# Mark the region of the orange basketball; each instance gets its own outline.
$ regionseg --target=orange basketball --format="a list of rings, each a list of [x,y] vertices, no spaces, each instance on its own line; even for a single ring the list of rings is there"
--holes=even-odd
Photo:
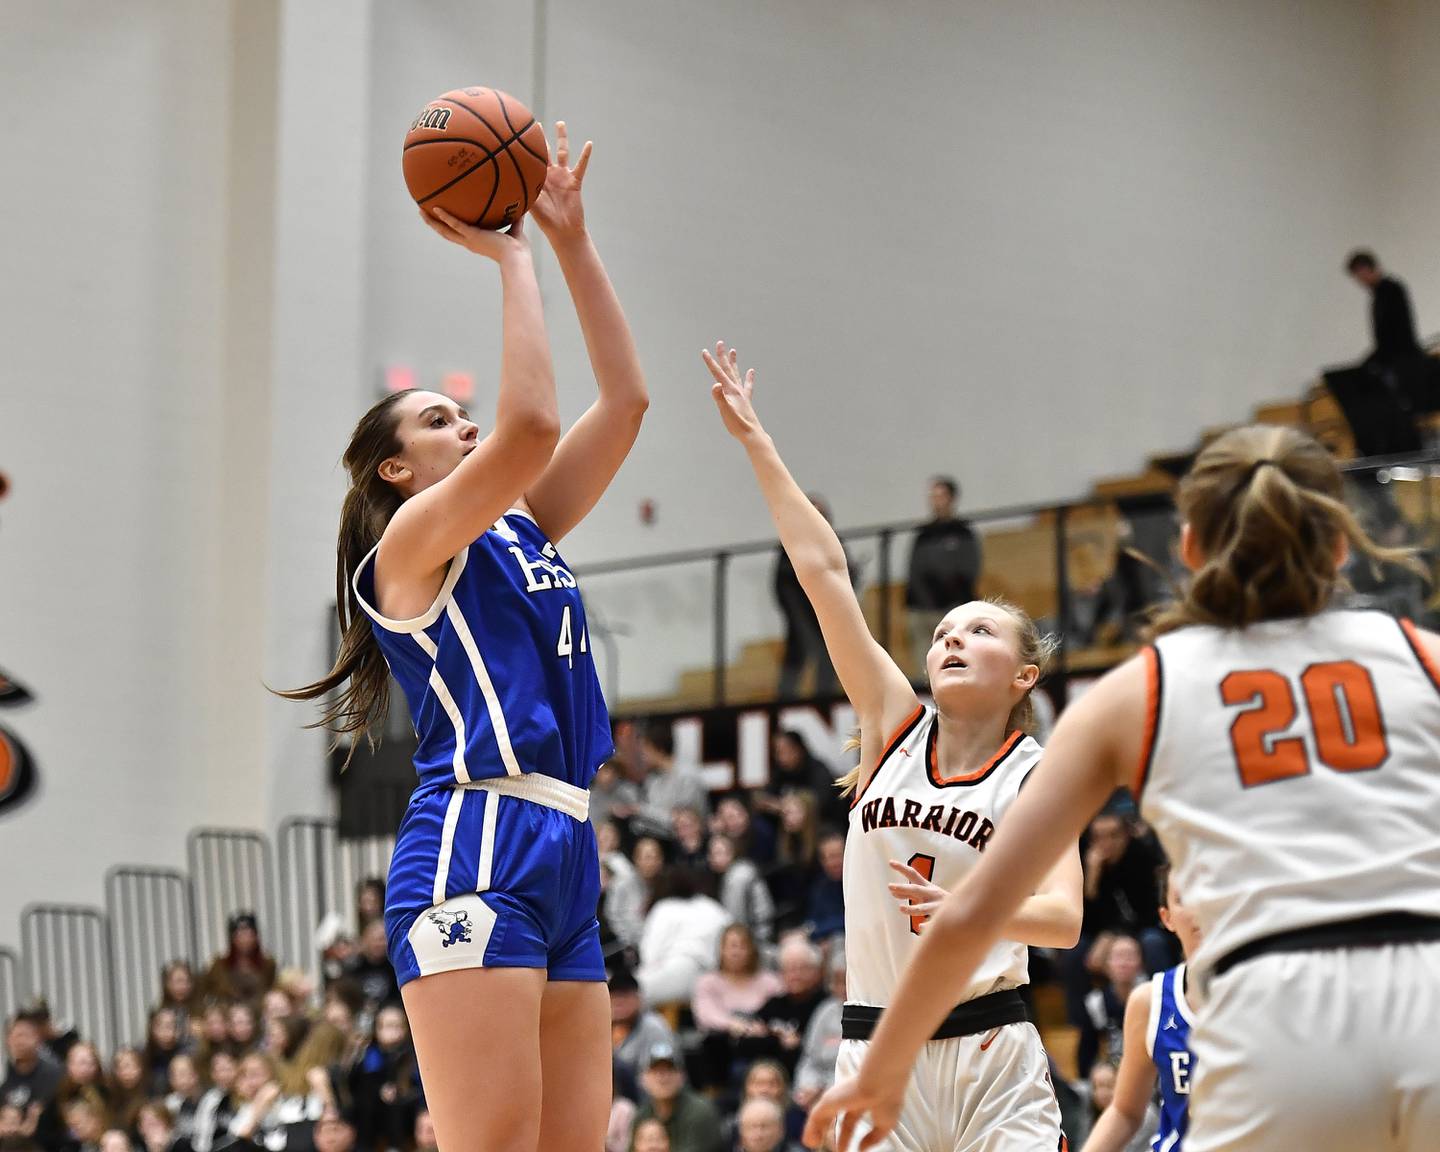
[[[523,103],[503,92],[485,87],[469,87],[448,92],[429,103],[409,127],[403,151],[404,178],[411,197],[425,210],[438,206],[464,221],[489,229],[505,228],[526,212],[543,185],[550,160],[543,128]]]

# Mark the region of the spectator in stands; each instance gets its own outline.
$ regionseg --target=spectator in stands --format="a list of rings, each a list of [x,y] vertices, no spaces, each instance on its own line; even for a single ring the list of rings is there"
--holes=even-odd
[[[206,974],[205,985],[209,995],[222,999],[256,1001],[274,984],[277,962],[262,949],[256,918],[253,913],[241,912],[231,917],[227,925],[228,941],[227,952],[215,958]]]
[[[764,817],[753,817],[742,795],[732,793],[721,798],[717,803],[715,816],[711,823],[711,831],[726,835],[735,843],[738,855],[754,862],[763,868],[774,862],[776,837],[773,825]]]
[[[826,970],[829,995],[815,1010],[806,1028],[800,1057],[795,1070],[793,1098],[798,1107],[807,1112],[821,1094],[834,1083],[839,1049],[842,1037],[842,1015],[846,994],[846,962],[843,940],[836,939],[832,942]]]
[[[260,1007],[261,1024],[263,1032],[274,1020],[282,1020],[296,1014],[289,996],[281,989],[277,987],[267,992],[261,1000]]]
[[[71,1101],[64,1112],[65,1136],[59,1146],[60,1152],[99,1152],[99,1142],[107,1127],[108,1118],[102,1106],[92,1098],[81,1096]]]
[[[604,1144],[605,1152],[629,1152],[638,1108],[637,1100],[639,1096],[638,1082],[612,1057],[612,1105]]]
[[[700,890],[699,879],[694,870],[674,864],[657,879],[654,902],[647,914],[639,946],[639,964],[636,973],[644,1000],[651,1005],[690,1001],[697,978],[715,963],[720,935],[730,918],[723,906]]]
[[[290,1060],[278,1065],[279,1083],[282,1090],[280,1109],[287,1123],[316,1121],[323,1110],[336,1106],[335,1080],[344,1081],[353,1052],[352,1038],[324,1021],[318,1021],[309,1028],[299,1048]]]
[[[1114,1100],[1118,1074],[1118,1063],[1107,1059],[1098,1061],[1092,1066],[1088,1078],[1075,1086],[1081,1104],[1076,1124],[1064,1130],[1072,1139],[1071,1147],[1078,1151],[1089,1138],[1100,1117]],[[1158,1128],[1159,1116],[1154,1104],[1150,1103],[1146,1108],[1145,1116],[1134,1136],[1125,1147],[1124,1152],[1150,1152],[1153,1138]]]
[[[412,1140],[413,1152],[438,1152],[438,1146],[433,1122],[428,1109],[421,1107],[416,1114]]]
[[[35,1119],[55,1097],[63,1076],[62,1068],[42,1055],[42,1028],[32,1013],[19,1013],[8,1022],[6,1033],[7,1073],[0,1085],[0,1103],[17,1106],[28,1118],[33,1112]]]
[[[1347,259],[1346,269],[1350,276],[1372,295],[1371,318],[1374,347],[1366,361],[1366,365],[1390,369],[1415,360],[1424,354],[1418,337],[1408,292],[1402,281],[1385,274],[1376,256],[1368,250],[1356,250]]]
[[[1087,1076],[1103,1046],[1107,1060],[1118,1063],[1123,1050],[1125,1007],[1131,992],[1145,978],[1139,942],[1132,937],[1122,935],[1114,937],[1108,949],[1105,962],[1105,982],[1087,995],[1085,1002],[1086,1013],[1080,1031],[1077,1053],[1077,1070],[1082,1077]]]
[[[620,762],[612,756],[601,764],[590,784],[590,819],[597,829],[609,821],[627,822],[638,810],[641,800],[639,787],[624,776]]]
[[[99,1152],[134,1152],[132,1141],[127,1133],[118,1129],[111,1129],[102,1133],[99,1143]]]
[[[141,1107],[137,1119],[137,1129],[144,1152],[194,1152],[192,1144],[183,1131],[178,1120],[165,1105],[152,1101]]]
[[[229,1030],[229,1005],[217,1000],[207,1000],[200,1017],[199,1026],[200,1037],[197,1049],[203,1064],[208,1067],[209,1058],[216,1052],[230,1049],[231,1045]]]
[[[757,867],[752,861],[738,857],[735,842],[721,833],[710,836],[705,866],[706,885],[724,907],[731,920],[748,928],[756,940],[766,946],[774,940],[775,908],[772,896]]]
[[[30,1010],[30,1014],[40,1029],[42,1057],[56,1065],[62,1066],[70,1049],[80,1038],[78,1031],[72,1027],[62,1027],[53,1017],[47,1000],[42,997],[35,1000]]]
[[[729,1128],[730,1142],[743,1149],[743,1136],[738,1119],[749,1102],[759,1100],[771,1103],[778,1109],[782,1124],[781,1135],[788,1140],[796,1140],[804,1125],[805,1112],[791,1106],[790,1080],[783,1066],[774,1060],[760,1060],[753,1063],[745,1074],[735,1121]],[[787,1150],[795,1146],[786,1143]]]
[[[309,1022],[304,1016],[283,1016],[272,1019],[266,1026],[261,1050],[267,1053],[274,1060],[282,1063],[291,1059],[304,1041],[309,1030]]]
[[[707,847],[704,817],[698,810],[687,806],[681,806],[674,809],[672,816],[674,839],[672,854],[673,862],[700,872],[705,870],[707,861]]]
[[[81,1041],[72,1046],[67,1054],[63,1073],[54,1096],[39,1115],[39,1123],[31,1125],[31,1133],[44,1145],[53,1147],[58,1144],[65,1130],[64,1114],[67,1106],[76,1098],[86,1097],[108,1109],[111,1093],[96,1046],[88,1042]]]
[[[641,755],[646,774],[642,788],[641,804],[632,821],[632,826],[637,832],[669,839],[674,835],[673,813],[676,808],[689,807],[705,815],[709,810],[709,794],[699,765],[678,761],[675,756],[672,725],[667,721],[656,721],[645,726],[640,742]]]
[[[635,1124],[633,1140],[628,1146],[631,1152],[673,1152],[665,1122],[657,1117],[650,1117]],[[615,1151],[607,1146],[607,1152]]]
[[[277,1113],[275,1107],[283,1095],[278,1080],[278,1069],[269,1056],[260,1052],[250,1052],[240,1062],[233,1093],[237,1107],[228,1129],[229,1138],[250,1142],[272,1152],[281,1152],[288,1142],[284,1121]],[[217,1138],[217,1149],[229,1142]]]
[[[783,702],[797,699],[801,681],[807,668],[814,668],[813,698],[828,699],[838,694],[838,681],[827,651],[815,612],[799,583],[792,562],[781,547],[777,552],[773,580],[774,597],[785,624],[785,639],[777,688],[777,699]],[[812,493],[810,503],[830,522],[831,514],[826,500]]]
[[[621,950],[632,950],[638,945],[643,928],[648,896],[647,884],[640,877],[631,861],[618,850],[606,852],[602,850],[601,859],[602,896],[601,901],[601,920],[614,934]]]
[[[1106,952],[1116,933],[1134,936],[1140,940],[1144,965],[1148,971],[1160,971],[1177,962],[1173,940],[1158,922],[1155,874],[1164,857],[1150,832],[1139,836],[1130,819],[1116,810],[1107,810],[1093,820],[1087,832],[1083,854],[1084,904],[1081,940],[1066,954],[1063,964],[1069,1020],[1075,1026],[1082,1027],[1085,1015],[1084,1001],[1092,985],[1092,978],[1102,974]]]
[[[221,1048],[212,1055],[209,1065],[210,1086],[202,1097],[196,1111],[190,1138],[195,1152],[209,1152],[228,1141],[229,1128],[239,1107],[239,1101],[235,1094],[235,1087],[238,1076],[239,1062],[233,1054]]]
[[[15,1104],[0,1102],[0,1148],[9,1147],[3,1142],[27,1140],[33,1135],[33,1123],[27,1127],[25,1111]]]
[[[638,982],[627,969],[619,968],[610,977],[609,984],[612,1018],[612,1040],[615,1058],[627,1075],[639,1077],[646,1054],[657,1045],[674,1045],[675,1037],[669,1025],[656,1013],[642,1006]]]
[[[781,817],[776,849],[776,865],[769,871],[768,880],[777,908],[777,921],[782,928],[791,928],[804,924],[812,882],[816,873],[816,856],[818,835],[814,795],[805,791],[791,791],[781,797]]]
[[[765,1028],[763,1035],[747,1035],[736,1038],[735,1049],[740,1056],[753,1059],[767,1057],[779,1060],[791,1074],[797,1063],[805,1031],[813,1014],[826,997],[821,951],[802,935],[791,935],[781,942],[779,953],[779,969],[784,991],[763,1004],[758,1015]]]
[[[313,1144],[316,1152],[352,1152],[356,1145],[357,1133],[352,1117],[348,1112],[332,1106],[326,1110],[314,1126],[313,1135]]]
[[[226,1011],[227,1027],[227,1043],[230,1050],[238,1055],[242,1055],[256,1048],[261,1041],[256,1010],[250,1003],[242,1001],[230,1004]]]
[[[737,1152],[800,1152],[799,1146],[786,1138],[783,1107],[772,1100],[764,1098],[753,1098],[742,1104],[738,1118],[739,1141],[736,1145]]]
[[[274,991],[282,993],[287,997],[292,1015],[306,1015],[314,1002],[316,989],[315,982],[308,972],[298,967],[290,967],[280,971],[277,975]]]
[[[812,883],[809,895],[807,918],[811,926],[811,937],[820,943],[844,932],[843,864],[845,845],[844,833],[831,830],[821,835],[817,848],[819,871]]]
[[[173,1135],[188,1141],[194,1130],[195,1116],[205,1090],[193,1055],[182,1053],[177,1055],[170,1061],[168,1091],[164,1096],[163,1104],[172,1120]]]
[[[667,862],[662,841],[652,836],[644,836],[637,840],[632,851],[632,860],[637,877],[643,886],[644,896],[644,907],[647,911],[655,899],[656,887],[666,867]]]
[[[355,903],[357,931],[362,932],[373,921],[383,921],[385,893],[385,880],[376,876],[370,876],[361,880],[357,886]]]
[[[112,1058],[111,1071],[111,1091],[109,1107],[112,1122],[128,1130],[133,1130],[139,1107],[149,1098],[151,1087],[141,1051],[131,1045],[117,1048]]]
[[[197,1043],[201,1038],[202,998],[189,961],[175,960],[162,967],[161,980],[162,994],[159,1007],[171,1009],[175,1014],[181,1035]]]
[[[345,977],[336,980],[327,987],[322,1006],[321,1018],[343,1034],[355,1038],[362,1034],[358,1031],[357,1018],[366,1003],[363,991],[354,980]]]
[[[773,737],[771,749],[769,790],[755,793],[753,800],[756,810],[775,815],[780,815],[780,797],[787,791],[808,791],[815,797],[820,824],[837,828],[844,827],[848,820],[848,805],[836,786],[836,778],[828,766],[814,754],[799,731],[783,730]]]
[[[420,1082],[418,1065],[407,1020],[401,1006],[394,1004],[383,1008],[377,1013],[370,1042],[349,1074],[349,1088],[354,1107],[358,1144],[368,1152],[403,1147],[406,1133],[412,1129],[420,1098]]]
[[[640,1109],[637,1119],[637,1127],[647,1119],[657,1118],[663,1121],[673,1152],[722,1152],[723,1140],[721,1120],[713,1105],[686,1085],[682,1063],[672,1043],[655,1044],[648,1052],[642,1079],[648,1099]]]
[[[700,975],[696,983],[692,1004],[692,1016],[702,1035],[701,1056],[703,1087],[722,1086],[729,1082],[734,1055],[734,1041],[741,1036],[761,1036],[767,1032],[759,1013],[764,1004],[785,991],[779,976],[762,968],[755,938],[745,924],[738,922],[727,927],[721,935],[717,970]]]
[[[146,1043],[143,1052],[143,1059],[147,1081],[147,1091],[150,1096],[162,1096],[169,1088],[169,1065],[172,1059],[184,1049],[184,1036],[180,1030],[175,1012],[169,1008],[161,1007],[150,1013],[147,1025]]]
[[[937,622],[953,607],[975,599],[982,562],[981,542],[969,523],[958,516],[956,509],[960,491],[958,483],[949,476],[935,476],[929,484],[930,520],[919,529],[911,550],[905,595],[912,664],[923,672]]]
[[[371,921],[361,933],[359,952],[347,968],[346,974],[358,984],[364,996],[365,1003],[364,1016],[372,1019],[376,1009],[383,1004],[400,1001],[398,981],[388,957],[387,937],[383,919]]]

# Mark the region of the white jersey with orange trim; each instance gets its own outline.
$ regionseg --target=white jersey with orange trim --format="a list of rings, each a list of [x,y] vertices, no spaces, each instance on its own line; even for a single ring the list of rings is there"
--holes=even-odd
[[[943,779],[937,770],[935,710],[931,707],[920,707],[887,742],[874,773],[851,807],[844,862],[846,924],[847,1002],[883,1008],[888,1004],[902,972],[919,941],[922,918],[907,917],[887,886],[904,878],[888,866],[891,859],[907,863],[942,887],[952,888],[977,864],[997,825],[1043,751],[1033,739],[1017,731],[1010,735],[990,763],[963,778]],[[1026,945],[1000,940],[985,957],[959,1002],[1028,983],[1028,955]]]
[[[1190,964],[1198,977],[1240,946],[1277,934],[1393,912],[1440,917],[1440,671],[1428,664],[1413,625],[1376,611],[1335,610],[1309,618],[1271,621],[1240,629],[1192,626],[1163,636],[1145,652],[1151,687],[1146,746],[1134,786],[1142,815],[1155,829],[1171,861],[1173,879],[1203,931],[1203,942]]]

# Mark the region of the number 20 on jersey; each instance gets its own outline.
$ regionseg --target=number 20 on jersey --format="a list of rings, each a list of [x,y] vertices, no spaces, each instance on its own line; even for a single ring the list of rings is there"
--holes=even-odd
[[[1296,681],[1273,669],[1260,669],[1232,672],[1220,682],[1220,696],[1226,705],[1244,707],[1231,725],[1230,735],[1241,783],[1247,788],[1308,775],[1312,770],[1311,757],[1303,736],[1283,736],[1295,722],[1302,702],[1308,715],[1315,755],[1326,768],[1343,773],[1379,769],[1390,755],[1384,722],[1373,678],[1366,668],[1352,660],[1311,664]]]

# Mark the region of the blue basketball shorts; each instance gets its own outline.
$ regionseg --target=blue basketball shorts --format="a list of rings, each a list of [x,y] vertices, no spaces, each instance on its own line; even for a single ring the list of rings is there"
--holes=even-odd
[[[597,917],[600,888],[598,852],[593,828],[588,819],[588,793],[554,778],[532,774],[415,793],[401,824],[387,882],[385,919],[389,957],[401,985],[424,975],[466,968],[522,967],[547,969],[550,981],[603,981],[605,977]]]

